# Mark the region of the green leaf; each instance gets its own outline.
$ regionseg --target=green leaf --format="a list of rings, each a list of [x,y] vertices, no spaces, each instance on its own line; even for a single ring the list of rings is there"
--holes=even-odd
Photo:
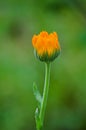
[[[33,87],[33,89],[34,95],[37,101],[41,104],[42,98],[40,93],[38,89],[36,84],[34,82]]]
[[[41,125],[39,117],[39,110],[40,109],[36,108],[35,115],[36,124],[37,130],[40,130]]]

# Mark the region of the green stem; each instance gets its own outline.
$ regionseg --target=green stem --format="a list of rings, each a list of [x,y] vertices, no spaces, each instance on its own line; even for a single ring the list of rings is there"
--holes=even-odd
[[[40,123],[41,126],[40,127],[44,126],[43,125],[44,118],[45,112],[47,101],[49,88],[50,74],[50,63],[46,63],[45,66],[45,81],[44,85],[43,96],[41,106],[39,115]]]

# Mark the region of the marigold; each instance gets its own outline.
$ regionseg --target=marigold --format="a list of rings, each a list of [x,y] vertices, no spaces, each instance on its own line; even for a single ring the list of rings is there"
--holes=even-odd
[[[49,61],[53,61],[59,54],[61,49],[60,48],[60,47],[57,34],[55,33],[57,32],[50,33],[49,35],[46,31],[42,31],[42,32],[39,33],[41,34],[35,35],[33,36],[32,41],[33,46],[35,51],[36,56],[42,61],[48,62]]]

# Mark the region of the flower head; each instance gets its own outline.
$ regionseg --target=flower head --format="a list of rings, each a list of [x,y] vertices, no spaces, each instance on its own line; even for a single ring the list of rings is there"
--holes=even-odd
[[[61,49],[60,48],[60,47],[57,34],[55,33],[57,32],[50,33],[49,35],[46,31],[42,31],[42,32],[39,33],[41,34],[35,35],[33,36],[32,41],[33,46],[37,57],[42,61],[48,62],[49,61],[53,61],[59,54]]]

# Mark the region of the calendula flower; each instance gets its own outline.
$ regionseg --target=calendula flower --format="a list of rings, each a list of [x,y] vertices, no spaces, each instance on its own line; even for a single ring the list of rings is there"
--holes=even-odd
[[[48,34],[49,33],[45,31],[41,31],[43,32],[40,32],[40,34],[36,35],[33,36],[32,41],[33,46],[35,51],[36,56],[42,61],[49,62],[49,61],[53,61],[59,54],[61,49],[60,48],[60,47],[57,34],[55,33],[57,32],[55,32]]]

